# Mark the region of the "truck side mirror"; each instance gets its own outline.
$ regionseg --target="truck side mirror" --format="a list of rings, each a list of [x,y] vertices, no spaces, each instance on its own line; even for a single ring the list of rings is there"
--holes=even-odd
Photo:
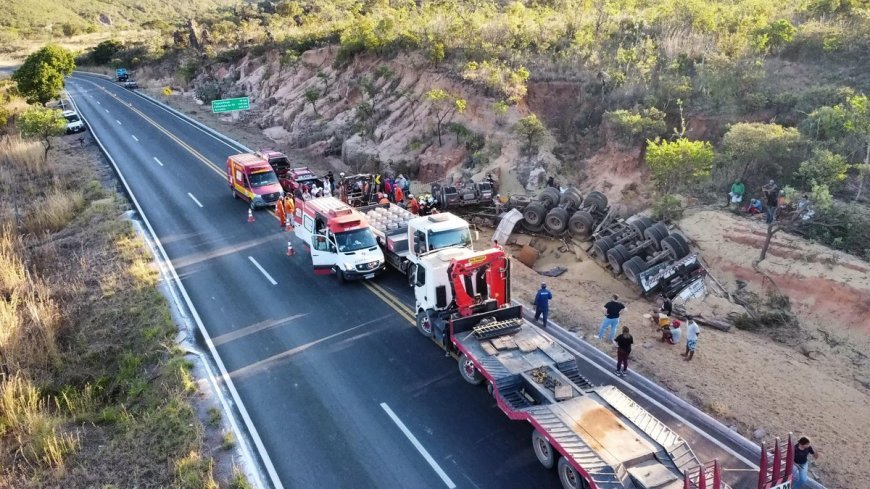
[[[475,230],[475,241],[479,241],[480,239],[480,235],[478,230]]]

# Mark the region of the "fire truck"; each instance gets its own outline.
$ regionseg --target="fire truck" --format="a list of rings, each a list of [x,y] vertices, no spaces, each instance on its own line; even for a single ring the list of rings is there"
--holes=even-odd
[[[510,295],[510,259],[500,247],[480,251],[458,248],[442,250],[423,256],[413,271],[418,331],[433,340],[457,360],[460,376],[470,384],[485,384],[499,407],[510,419],[529,423],[532,427],[532,449],[540,463],[549,469],[556,469],[564,489],[730,489],[722,478],[719,462],[701,463],[687,442],[678,434],[614,386],[596,386],[584,377],[573,354],[524,319],[521,306],[512,304]],[[770,463],[767,451],[763,452],[758,488],[788,489],[791,478],[788,455],[777,447]]]
[[[423,256],[437,250],[454,247],[472,248],[472,238],[468,222],[450,213],[435,214],[428,216],[417,216],[392,203],[359,207],[358,210],[365,213],[378,243],[382,249],[387,263],[403,274],[408,275],[416,262]]]
[[[384,255],[373,234],[365,215],[334,197],[323,197],[298,202],[294,218],[294,232],[310,252],[315,274],[335,274],[341,282],[357,279],[371,279],[385,269]]]

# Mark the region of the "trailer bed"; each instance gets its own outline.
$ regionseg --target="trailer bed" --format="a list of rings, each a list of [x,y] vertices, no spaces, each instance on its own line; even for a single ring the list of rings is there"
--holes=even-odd
[[[649,489],[683,489],[685,472],[699,467],[701,463],[683,439],[651,414],[613,386],[595,386],[581,375],[573,355],[522,318],[519,305],[453,320],[452,342],[490,383],[499,406],[511,419],[528,421],[540,433],[582,473],[586,473],[598,488]],[[523,323],[516,332],[493,339],[481,340],[474,335],[473,328],[486,318],[494,318],[499,321],[519,320]]]

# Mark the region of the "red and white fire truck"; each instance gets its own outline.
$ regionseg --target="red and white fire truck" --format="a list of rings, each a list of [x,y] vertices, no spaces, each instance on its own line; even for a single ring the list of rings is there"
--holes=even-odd
[[[365,215],[335,197],[322,197],[298,202],[294,218],[296,236],[302,240],[310,251],[315,274],[336,274],[340,281],[356,279],[371,279],[385,269],[384,255],[373,234]]]

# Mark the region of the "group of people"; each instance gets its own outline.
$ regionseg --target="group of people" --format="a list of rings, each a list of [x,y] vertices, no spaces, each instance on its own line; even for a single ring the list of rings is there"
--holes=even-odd
[[[292,220],[295,213],[296,204],[294,195],[287,193],[289,194],[282,195],[275,204],[275,209],[276,215],[279,221],[279,225],[282,229],[292,225]]]
[[[753,198],[741,208],[745,212],[753,215],[765,213],[766,223],[770,224],[775,221],[779,213],[790,208],[795,212],[799,213],[800,217],[805,220],[809,219],[815,214],[811,208],[809,196],[805,194],[792,206],[788,201],[773,178],[761,188],[763,198]],[[728,194],[728,207],[732,204],[739,206],[744,202],[745,185],[739,177],[734,181]]]

